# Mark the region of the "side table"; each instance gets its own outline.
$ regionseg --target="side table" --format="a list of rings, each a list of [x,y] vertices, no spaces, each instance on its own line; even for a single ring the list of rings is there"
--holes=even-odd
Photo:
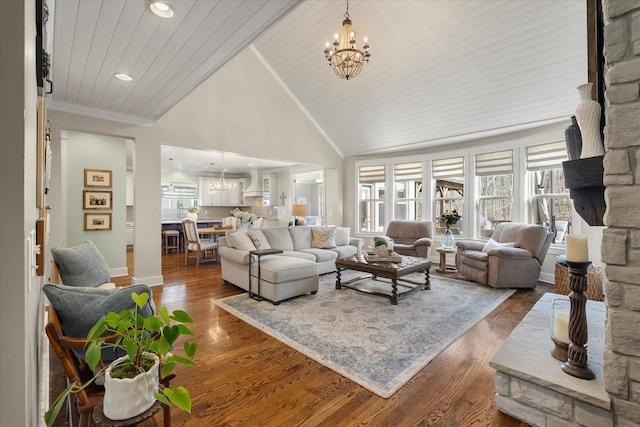
[[[250,255],[249,264],[249,297],[258,301],[265,300],[260,294],[261,278],[261,256],[267,255],[283,253],[283,250],[277,249],[259,249],[257,250],[249,251],[249,257]],[[258,271],[257,281],[258,283],[258,290],[257,294],[252,292],[252,273],[253,255],[255,255],[257,259]]]
[[[92,419],[95,424],[100,427],[125,427],[134,426],[150,418],[162,408],[163,410],[163,427],[171,427],[171,417],[170,408],[158,401],[156,401],[153,406],[138,416],[124,420],[113,420],[109,419],[104,415],[103,408],[103,401],[97,404],[93,411]]]
[[[439,267],[435,270],[440,273],[451,274],[458,272],[455,266],[448,266],[446,262],[446,258],[447,254],[454,254],[458,251],[453,248],[449,249],[440,247],[436,249],[440,256],[440,260]]]

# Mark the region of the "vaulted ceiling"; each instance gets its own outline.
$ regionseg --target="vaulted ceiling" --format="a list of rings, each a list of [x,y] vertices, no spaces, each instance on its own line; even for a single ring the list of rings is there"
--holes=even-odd
[[[166,20],[151,14],[145,0],[48,0],[54,20],[51,43],[53,90],[51,108],[137,123],[152,123],[243,48],[251,47],[344,156],[422,148],[476,138],[568,119],[579,101],[576,87],[587,79],[586,5],[584,0],[546,1],[515,1],[477,0],[456,1],[350,0],[349,11],[358,42],[368,35],[372,57],[359,76],[348,81],[336,78],[323,55],[324,45],[341,28],[346,2],[333,0],[174,0],[175,17]],[[118,71],[132,75],[135,81],[126,83],[113,78]]]

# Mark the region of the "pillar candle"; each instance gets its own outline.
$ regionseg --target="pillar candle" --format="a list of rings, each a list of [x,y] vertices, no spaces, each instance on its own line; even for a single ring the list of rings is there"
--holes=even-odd
[[[558,340],[565,343],[570,343],[569,336],[569,313],[563,312],[555,312],[554,315],[554,337]]]
[[[585,262],[589,261],[588,250],[588,243],[587,236],[577,235],[566,235],[566,257],[567,261],[580,262]]]

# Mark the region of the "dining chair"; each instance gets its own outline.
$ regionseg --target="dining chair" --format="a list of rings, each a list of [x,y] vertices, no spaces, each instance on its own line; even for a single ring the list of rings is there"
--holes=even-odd
[[[190,253],[195,253],[196,259],[196,268],[202,262],[218,261],[218,243],[213,239],[201,239],[197,229],[195,221],[186,218],[182,220],[183,231],[185,238],[185,265],[189,264],[188,263]],[[214,255],[212,258],[206,258],[206,254],[209,249],[213,251]]]
[[[223,227],[230,226],[234,229],[237,229],[237,218],[234,216],[229,216],[231,217],[226,217],[222,219],[222,223]]]
[[[264,217],[259,217],[257,220],[252,223],[252,228],[257,229],[262,229],[264,224]]]

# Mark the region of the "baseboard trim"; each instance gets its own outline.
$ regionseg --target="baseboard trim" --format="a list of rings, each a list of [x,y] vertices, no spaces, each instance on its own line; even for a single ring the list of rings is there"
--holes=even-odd
[[[541,273],[538,280],[542,282],[553,284],[555,284],[555,275],[550,273]]]
[[[113,277],[118,277],[127,276],[128,274],[128,268],[126,267],[122,267],[118,268],[110,269],[110,276]]]
[[[145,284],[151,286],[160,286],[164,284],[163,278],[162,274],[158,276],[153,276],[141,278],[132,277],[132,284]]]

